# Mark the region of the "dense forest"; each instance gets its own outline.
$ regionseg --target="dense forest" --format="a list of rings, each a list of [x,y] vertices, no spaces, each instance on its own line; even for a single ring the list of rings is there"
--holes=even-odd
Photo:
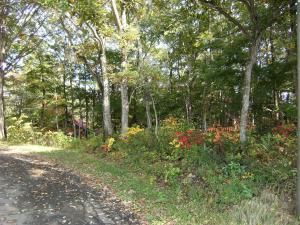
[[[126,166],[137,174],[143,173],[151,185],[164,186],[172,192],[172,196],[159,196],[157,202],[168,202],[168,198],[187,204],[189,209],[184,206],[160,214],[156,212],[151,221],[155,224],[221,224],[219,219],[225,215],[208,215],[197,207],[204,202],[217,212],[231,210],[242,201],[261,201],[260,194],[271,189],[275,196],[283,195],[287,198],[294,199],[296,170],[296,126],[297,122],[296,99],[297,70],[296,45],[296,0],[130,0],[0,0],[0,138],[15,143],[27,143],[68,146],[74,148],[80,146],[80,154],[99,157],[112,162],[120,169]],[[291,224],[292,203],[284,216],[276,214],[252,223],[247,223],[247,212],[241,215],[238,222],[230,217],[224,224]],[[267,201],[254,204],[267,206],[276,202],[277,209],[281,211],[280,200],[262,197]],[[253,207],[246,204],[240,210]],[[175,223],[163,223],[168,218]],[[266,211],[265,216],[273,213]]]

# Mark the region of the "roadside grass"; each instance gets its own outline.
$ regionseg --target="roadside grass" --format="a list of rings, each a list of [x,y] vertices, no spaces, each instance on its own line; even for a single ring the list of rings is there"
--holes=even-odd
[[[92,155],[78,149],[76,150],[63,150],[47,152],[41,152],[40,155],[47,157],[80,172],[95,176],[99,178],[105,183],[109,185],[124,202],[131,202],[135,210],[140,211],[145,215],[150,224],[164,224],[168,223],[183,224],[215,224],[213,223],[207,223],[210,217],[207,212],[212,210],[207,207],[203,207],[206,202],[201,203],[192,201],[188,202],[184,202],[177,197],[178,190],[172,188],[160,187],[151,181],[151,179],[144,174],[140,174],[123,164],[118,164],[105,160],[99,156]]]
[[[269,190],[262,193],[262,195],[248,200],[245,200],[234,206],[226,207],[220,207],[213,202],[210,195],[206,195],[205,191],[201,186],[191,185],[162,185],[154,179],[147,171],[153,169],[153,166],[147,165],[147,162],[140,160],[138,155],[133,159],[134,163],[108,159],[102,154],[89,154],[81,147],[74,149],[50,151],[46,151],[38,153],[44,157],[54,160],[59,163],[80,172],[94,176],[98,178],[105,184],[112,188],[116,195],[125,202],[130,203],[134,210],[142,213],[149,224],[179,224],[186,225],[190,224],[209,225],[223,225],[227,224],[238,225],[279,225],[298,224],[293,217],[289,215],[288,210],[282,199],[280,199]],[[181,193],[189,191],[189,197],[187,198]]]

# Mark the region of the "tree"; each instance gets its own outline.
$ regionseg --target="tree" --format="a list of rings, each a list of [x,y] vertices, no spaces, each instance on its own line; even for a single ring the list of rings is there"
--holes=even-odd
[[[196,0],[196,3],[204,5],[218,12],[238,28],[239,32],[243,33],[249,44],[248,50],[249,58],[246,64],[244,79],[244,83],[240,124],[240,141],[243,145],[247,140],[247,130],[249,110],[250,101],[251,83],[252,74],[253,68],[256,62],[259,47],[263,32],[275,22],[279,20],[284,13],[287,1],[272,1],[267,4],[261,4],[257,3],[253,0],[241,0],[236,3],[229,1],[227,1],[221,4],[219,1]],[[234,13],[230,13],[230,9],[234,9]],[[244,18],[249,18],[249,20],[245,20]]]
[[[297,179],[297,183],[296,190],[297,188],[296,197],[296,213],[299,218],[300,214],[300,97],[299,93],[300,83],[300,5],[298,0],[297,7],[297,76],[298,74],[297,85],[298,89],[297,96],[298,116],[298,124],[297,129],[298,135],[298,139],[297,164],[297,170],[298,174]]]
[[[0,139],[6,138],[5,111],[4,94],[5,78],[8,73],[14,69],[16,69],[22,59],[31,53],[38,47],[41,42],[38,32],[42,26],[47,17],[40,18],[41,15],[37,13],[41,10],[39,5],[35,4],[30,1],[5,0],[0,2]]]

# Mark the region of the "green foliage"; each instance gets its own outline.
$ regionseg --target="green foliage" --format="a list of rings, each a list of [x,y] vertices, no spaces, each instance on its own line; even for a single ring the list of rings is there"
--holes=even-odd
[[[289,193],[294,190],[295,172],[294,162],[289,164],[289,156],[281,153],[277,148],[281,147],[282,141],[276,134],[268,134],[263,137],[251,137],[256,140],[249,143],[249,152],[237,157],[231,156],[238,150],[231,148],[225,150],[233,152],[221,157],[217,150],[214,146],[213,138],[208,140],[212,142],[209,146],[207,141],[199,146],[194,146],[189,149],[171,148],[167,144],[159,146],[159,143],[151,132],[135,127],[130,130],[127,138],[115,136],[115,142],[112,150],[108,152],[96,151],[96,156],[87,149],[99,149],[103,144],[102,139],[98,137],[91,137],[86,140],[75,140],[71,148],[73,152],[51,153],[55,157],[85,170],[93,170],[98,175],[100,170],[105,176],[109,176],[112,183],[116,189],[121,191],[126,199],[133,198],[138,202],[142,202],[140,207],[149,207],[150,216],[149,220],[153,222],[162,220],[169,216],[158,214],[157,210],[164,213],[168,213],[182,223],[193,220],[197,224],[248,224],[250,220],[257,221],[253,224],[293,224],[294,220],[288,216],[287,209],[283,208],[283,200],[273,193],[262,191],[272,186],[280,193]],[[250,148],[258,148],[258,152],[266,150],[265,146],[272,146],[268,153],[272,155],[272,161],[267,163],[260,158],[260,154],[251,154]],[[174,138],[170,132],[164,132],[165,137]],[[111,177],[122,181],[115,182]],[[152,192],[153,188],[160,188]],[[267,205],[273,206],[271,210]],[[186,209],[189,214],[184,214]],[[180,210],[174,209],[174,205]],[[137,184],[135,179],[140,180]],[[280,212],[282,216],[278,216]]]
[[[26,118],[24,116],[17,119],[18,118],[12,118],[10,121],[11,125],[8,128],[8,140],[10,143],[17,144],[36,144],[50,146],[65,147],[69,146],[73,139],[67,136],[62,132],[58,132],[48,131],[44,132],[40,131],[36,128],[33,127],[31,123],[27,122],[25,122]]]
[[[62,132],[58,132],[48,131],[44,133],[43,132],[41,136],[41,140],[38,140],[38,139],[33,142],[34,144],[36,142],[43,145],[51,146],[64,147],[68,147],[70,144],[72,140],[73,139],[67,136]]]
[[[295,178],[294,161],[291,162],[290,154],[281,154],[285,151],[293,146],[281,145],[285,143],[278,134],[269,134],[259,137],[253,135],[249,144],[247,152],[239,153],[239,146],[235,144],[236,139],[232,131],[223,131],[220,143],[216,142],[217,133],[212,133],[202,136],[207,139],[200,145],[195,145],[188,149],[172,147],[170,141],[175,137],[176,129],[180,129],[172,118],[172,122],[164,123],[164,126],[159,131],[159,139],[157,139],[152,132],[138,127],[134,127],[129,129],[128,133],[120,137],[116,136],[112,151],[104,153],[98,150],[99,156],[117,163],[121,165],[125,165],[134,171],[149,176],[149,182],[166,186],[170,188],[181,188],[180,198],[188,198],[198,184],[202,188],[200,189],[206,192],[206,197],[210,199],[211,204],[215,204],[219,207],[223,207],[236,204],[245,199],[250,199],[258,193],[260,189],[270,185],[279,187],[283,184],[288,185],[291,190],[293,187],[293,181]],[[102,144],[101,139],[93,138],[86,141],[86,148],[99,149]],[[226,154],[220,156],[220,144],[230,143],[223,146]],[[289,138],[295,141],[295,136]]]
[[[21,143],[25,143],[33,141],[35,134],[31,123],[30,122],[26,122],[24,121],[28,118],[23,116],[19,118],[11,118],[11,121],[12,125],[11,125],[7,128],[8,134],[8,141],[12,143],[18,144]]]

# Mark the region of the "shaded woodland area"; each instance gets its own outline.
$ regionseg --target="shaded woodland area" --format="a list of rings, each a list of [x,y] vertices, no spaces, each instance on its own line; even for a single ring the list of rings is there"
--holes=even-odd
[[[295,1],[280,1],[256,3],[249,1],[226,2],[219,4],[213,1],[131,1],[127,2],[75,1],[28,1],[1,1],[1,75],[5,78],[4,97],[8,125],[12,117],[28,116],[30,122],[39,127],[70,132],[73,120],[83,120],[93,132],[97,129],[104,130],[107,135],[120,132],[124,133],[129,125],[137,124],[150,128],[154,125],[156,117],[159,126],[162,120],[170,116],[181,118],[199,128],[205,130],[209,127],[218,126],[240,126],[243,131],[247,124],[255,127],[262,133],[276,125],[295,121],[295,75],[296,71],[295,48]],[[241,132],[241,141],[245,141],[245,134]]]
[[[67,157],[59,154],[53,156],[67,164],[85,157],[89,158],[91,167],[96,166],[91,156],[112,162],[118,169],[145,176],[149,186],[154,185],[165,188],[172,193],[158,196],[150,191],[146,201],[171,205],[179,204],[178,209],[171,209],[163,215],[149,210],[157,221],[167,221],[172,212],[178,224],[222,224],[247,224],[247,214],[251,201],[268,208],[270,197],[276,204],[275,208],[286,213],[280,217],[266,210],[266,214],[257,217],[271,216],[254,224],[293,224],[293,204],[277,197],[282,195],[287,199],[294,199],[296,172],[296,125],[297,121],[296,100],[297,67],[296,48],[296,0],[190,0],[106,0],[1,0],[0,6],[0,138],[13,143],[28,143],[60,146],[75,151]],[[234,207],[242,202],[241,215],[232,218]],[[199,209],[203,203],[215,213],[210,215]],[[138,193],[143,192],[139,188],[127,187]],[[189,212],[182,208],[180,204],[189,205]],[[286,207],[281,206],[283,202],[288,202]]]

